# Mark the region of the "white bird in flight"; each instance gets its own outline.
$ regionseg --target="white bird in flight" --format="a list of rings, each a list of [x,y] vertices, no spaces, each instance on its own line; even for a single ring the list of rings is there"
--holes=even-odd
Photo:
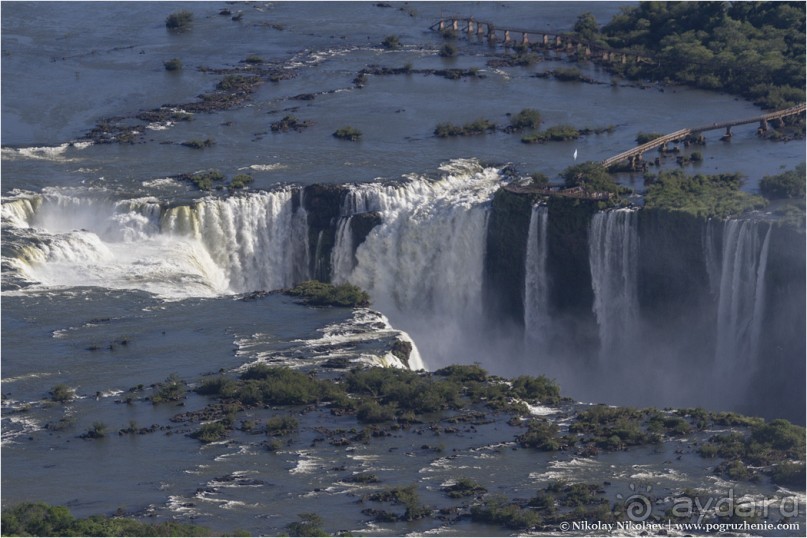
[[[576,160],[577,158],[578,152],[577,148],[576,148],[573,155],[573,159]]]

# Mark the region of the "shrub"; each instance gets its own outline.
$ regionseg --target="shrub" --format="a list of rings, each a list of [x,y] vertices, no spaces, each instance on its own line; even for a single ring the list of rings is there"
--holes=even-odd
[[[555,78],[562,81],[576,81],[582,79],[582,75],[580,71],[576,68],[572,67],[573,68],[559,68],[555,69],[552,73]]]
[[[302,373],[285,367],[269,367],[265,365],[256,365],[244,372],[240,377],[247,383],[241,383],[237,390],[235,397],[244,403],[249,405],[260,403],[272,405],[298,405],[314,403],[323,400],[329,400],[334,398],[339,389],[336,385],[321,382]]]
[[[369,294],[356,286],[349,284],[334,285],[313,280],[309,280],[301,283],[291,290],[286,290],[287,294],[293,296],[300,297],[306,305],[317,306],[362,307],[369,306],[370,302]]]
[[[95,421],[86,433],[82,435],[83,438],[98,439],[106,437],[107,426],[103,423],[99,421]]]
[[[357,411],[357,418],[360,422],[369,423],[379,423],[395,420],[395,409],[390,406],[384,406],[380,405],[374,401],[368,400],[361,404]]]
[[[369,500],[377,502],[392,502],[396,504],[402,504],[405,508],[404,519],[411,520],[419,519],[428,514],[428,509],[421,504],[417,490],[417,486],[414,484],[407,486],[388,489],[368,495]]]
[[[340,139],[352,141],[357,141],[361,138],[362,134],[360,130],[350,126],[346,126],[339,129],[333,133],[333,136]]]
[[[450,123],[441,123],[437,125],[434,131],[435,135],[441,138],[453,136],[463,136],[483,134],[486,132],[496,130],[496,125],[489,120],[481,118],[471,122],[467,123],[462,126],[458,126]]]
[[[441,57],[454,57],[458,54],[458,50],[455,44],[449,43],[445,43],[438,52]]]
[[[252,176],[248,174],[238,174],[233,177],[230,183],[230,188],[235,189],[241,189],[245,188],[248,184],[252,183],[254,180]]]
[[[233,381],[223,376],[212,376],[203,379],[202,383],[193,390],[198,394],[205,395],[215,395],[226,396],[231,395],[235,385]]]
[[[651,133],[639,132],[636,138],[636,142],[638,145],[642,145],[646,143],[661,137],[664,134],[658,133]]]
[[[520,376],[513,381],[512,390],[518,397],[530,400],[536,400],[546,404],[557,404],[560,400],[560,388],[555,382],[544,376],[533,377],[529,376]]]
[[[177,71],[182,69],[183,65],[179,58],[172,58],[164,62],[164,67],[166,71]]]
[[[471,507],[471,521],[476,522],[495,524],[514,530],[523,530],[532,528],[541,523],[540,518],[536,512],[528,509],[521,509],[517,504],[511,503],[503,496],[496,496],[488,499],[482,504],[478,504]]]
[[[224,424],[220,422],[212,422],[205,424],[203,424],[199,430],[190,436],[204,443],[210,443],[222,440],[226,437],[226,428]]]
[[[759,185],[761,194],[769,199],[804,199],[805,195],[805,184],[807,173],[805,163],[802,163],[793,170],[776,175],[763,177]]]
[[[772,478],[775,483],[782,486],[804,488],[805,486],[805,463],[796,463],[784,462],[774,467],[772,474]]]
[[[267,435],[280,436],[292,433],[298,429],[299,423],[297,419],[291,416],[277,416],[269,419],[266,424]]]
[[[516,115],[512,117],[510,122],[512,127],[517,130],[526,129],[536,129],[540,126],[541,118],[540,112],[534,109],[528,108],[522,110]]]
[[[372,473],[364,472],[352,475],[342,480],[344,482],[350,483],[365,484],[376,483],[380,482],[377,476]]]
[[[286,132],[290,130],[301,131],[311,125],[311,122],[307,121],[301,121],[291,114],[278,121],[272,123],[270,127],[273,132]]]
[[[588,162],[566,168],[561,174],[567,187],[581,186],[594,191],[619,192],[620,189],[606,169],[598,162]]]
[[[166,18],[165,25],[170,30],[182,31],[186,30],[192,25],[193,15],[190,11],[184,10],[179,11],[171,14]]]
[[[164,382],[156,385],[154,394],[152,397],[152,403],[155,404],[167,402],[171,401],[172,402],[178,401],[184,398],[186,393],[186,388],[184,383],[175,372],[168,376]]]
[[[742,178],[736,174],[725,174],[688,176],[679,170],[661,172],[654,183],[648,186],[645,197],[645,207],[664,209],[672,211],[680,211],[703,217],[726,217],[740,214],[748,210],[763,208],[767,202],[761,197],[748,194],[740,189]]]
[[[194,184],[198,189],[207,191],[213,189],[213,183],[216,182],[223,181],[225,178],[224,174],[217,170],[210,170],[208,171],[200,172],[190,175],[184,175],[180,177]]]
[[[214,141],[210,138],[203,140],[195,139],[188,141],[182,142],[181,145],[194,149],[201,149],[211,147],[214,145]]]
[[[462,383],[463,382],[474,381],[483,382],[487,380],[488,372],[475,363],[474,365],[452,365],[438,370],[434,372],[435,375],[448,377],[455,381]]]
[[[441,123],[436,126],[434,133],[435,135],[442,138],[453,136],[459,136],[464,134],[462,127],[449,123]]]
[[[50,393],[50,397],[52,401],[62,403],[67,403],[75,398],[75,391],[69,387],[65,384],[60,383],[52,387]]]
[[[545,420],[532,420],[528,426],[528,432],[517,437],[517,440],[521,446],[533,448],[544,451],[555,451],[559,450],[561,446],[560,441],[557,437],[559,429],[557,425]]]
[[[385,49],[392,50],[398,50],[401,46],[398,35],[389,35],[382,41],[382,45]]]
[[[210,536],[212,531],[203,527],[177,523],[172,521],[154,524],[143,523],[134,519],[96,515],[77,520],[66,507],[48,505],[44,503],[35,503],[25,502],[2,510],[2,535],[7,536]]]
[[[530,186],[538,188],[545,188],[549,186],[549,178],[544,174],[539,172],[535,172],[530,175],[531,180],[530,182]]]
[[[298,515],[300,521],[291,523],[286,526],[290,536],[295,537],[313,537],[328,536],[330,535],[321,528],[323,521],[321,517],[314,513],[302,513]]]
[[[470,478],[461,477],[452,484],[441,488],[450,498],[458,498],[478,495],[486,493],[486,489]]]
[[[249,76],[232,74],[226,76],[217,84],[216,88],[221,91],[250,91],[260,82],[260,78],[256,76]]]

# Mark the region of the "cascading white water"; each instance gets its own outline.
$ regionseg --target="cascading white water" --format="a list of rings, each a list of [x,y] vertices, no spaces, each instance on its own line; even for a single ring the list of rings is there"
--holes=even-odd
[[[304,209],[293,210],[291,188],[275,192],[252,194],[224,199],[207,198],[192,205],[163,209],[155,198],[117,200],[101,197],[85,191],[77,194],[53,191],[3,202],[3,223],[18,230],[19,244],[14,245],[15,259],[6,262],[25,278],[46,286],[94,285],[112,288],[141,289],[167,297],[208,296],[222,293],[286,287],[308,275],[307,221]]]
[[[750,220],[731,219],[724,222],[722,234],[723,242],[717,315],[717,340],[715,362],[716,370],[725,372],[742,371],[744,379],[750,379],[755,360],[759,353],[760,338],[765,306],[765,278],[772,225],[768,224],[764,239],[760,240],[760,224]]]
[[[292,206],[292,189],[273,192],[264,192],[224,199],[205,198],[189,208],[175,208],[167,210],[162,220],[162,232],[192,237],[203,244],[213,261],[224,273],[227,282],[226,287],[233,292],[286,288],[307,275],[302,273],[306,252],[304,238],[307,234],[304,216],[294,212]]]
[[[525,337],[531,343],[542,347],[546,345],[550,334],[551,318],[548,311],[549,307],[548,295],[549,291],[549,283],[547,277],[547,241],[548,207],[543,205],[536,205],[532,207],[526,255],[524,310]]]
[[[488,202],[499,185],[498,170],[484,168],[474,161],[451,162],[442,168],[446,175],[435,181],[415,176],[400,184],[355,184],[343,202],[342,214],[347,215],[371,211],[380,211],[382,223],[373,229],[355,251],[355,267],[347,263],[334,264],[333,280],[337,282],[349,282],[369,291],[375,307],[386,313],[395,324],[412,335],[421,348],[429,350],[428,362],[430,367],[457,362],[458,342],[470,342],[479,337],[483,323],[482,298],[483,273],[489,206]],[[354,260],[347,229],[337,236],[334,257],[341,260]],[[469,354],[463,351],[463,360],[469,360]]]
[[[367,184],[353,186],[346,202],[348,208],[357,212],[381,211],[383,223],[372,230],[356,252],[356,266],[348,272],[346,263],[334,268],[334,280],[348,281],[369,291],[376,305],[403,311],[463,317],[481,312],[482,276],[488,211],[485,204],[499,184],[496,169],[484,169],[474,162],[456,161],[444,170],[450,172],[437,181],[421,178],[410,178],[407,182],[395,185]],[[348,259],[347,241],[341,241],[337,256]]]
[[[343,278],[351,273],[354,267],[354,249],[351,226],[352,216],[341,217],[338,223],[337,228],[334,247],[332,251],[331,261],[332,273],[332,281],[337,284],[343,283]]]
[[[612,356],[624,353],[627,348],[639,335],[638,327],[639,315],[637,284],[639,240],[637,230],[637,212],[628,208],[595,213],[590,224],[589,237],[590,266],[594,296],[594,309],[599,329],[601,357],[606,360],[615,360]]]

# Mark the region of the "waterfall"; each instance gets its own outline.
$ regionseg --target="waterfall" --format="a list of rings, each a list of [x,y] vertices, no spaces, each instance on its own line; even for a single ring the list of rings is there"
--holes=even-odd
[[[378,210],[383,216],[383,223],[372,230],[355,252],[356,265],[341,263],[334,267],[334,280],[347,281],[368,290],[378,308],[396,309],[400,311],[463,317],[481,314],[482,275],[488,210],[486,205],[498,185],[498,175],[495,169],[486,169],[468,161],[456,161],[444,169],[449,173],[437,181],[424,178],[412,178],[400,184],[369,184],[353,185],[345,203],[347,209],[361,212]],[[339,259],[348,259],[348,240],[337,240]],[[338,235],[348,236],[347,219],[342,219],[344,227]]]
[[[638,254],[637,212],[628,208],[595,213],[590,224],[589,239],[590,266],[594,296],[594,310],[599,328],[601,356],[606,359],[615,360],[612,356],[624,353],[639,335],[637,324],[639,319],[637,286]]]
[[[349,216],[340,218],[337,228],[334,249],[333,247],[331,260],[332,274],[332,281],[335,283],[343,283],[343,279],[345,275],[349,275],[352,271],[354,266],[354,249],[352,232],[351,227],[352,216]]]
[[[548,207],[541,205],[535,205],[532,209],[528,237],[525,274],[524,317],[525,327],[525,337],[543,348],[549,340],[551,319],[549,313],[549,303],[548,299],[549,287],[546,264],[547,254],[547,235]]]
[[[287,287],[307,277],[307,220],[304,208],[293,209],[293,191],[289,188],[280,191],[256,193],[223,199],[207,198],[191,204],[165,208],[154,198],[112,199],[107,193],[46,191],[41,194],[3,202],[3,223],[15,239],[8,250],[15,253],[12,266],[27,280],[46,286],[75,286],[86,285],[128,289],[143,289],[166,297],[207,296],[223,293]]]
[[[743,378],[747,379],[754,373],[748,369],[753,367],[759,352],[760,335],[764,313],[765,278],[772,225],[768,224],[764,237],[760,242],[760,225],[753,221],[731,219],[724,222],[719,292],[717,311],[717,340],[715,361],[716,369],[723,372],[744,371]]]
[[[308,276],[302,272],[306,261],[305,242],[301,239],[307,236],[304,215],[299,214],[303,209],[292,210],[292,198],[294,193],[290,188],[274,192],[265,192],[222,199],[209,198],[201,200],[188,208],[174,208],[167,211],[162,222],[163,233],[191,236],[203,244],[215,264],[224,271],[228,290],[235,292],[278,289],[290,286]]]

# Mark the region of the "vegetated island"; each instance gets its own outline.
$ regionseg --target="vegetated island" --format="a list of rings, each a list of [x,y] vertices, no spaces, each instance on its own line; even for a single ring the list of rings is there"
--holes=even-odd
[[[211,401],[204,409],[183,412],[171,418],[175,434],[183,432],[203,443],[221,441],[236,433],[252,438],[269,453],[310,444],[304,432],[316,432],[315,446],[345,447],[358,444],[372,448],[378,440],[395,435],[403,446],[416,442],[424,454],[459,456],[480,428],[495,424],[499,442],[512,445],[511,449],[597,458],[608,453],[675,444],[677,455],[700,459],[704,472],[733,482],[768,481],[783,487],[805,488],[805,429],[783,420],[769,420],[701,409],[645,409],[579,404],[561,395],[559,385],[544,376],[521,376],[510,380],[491,375],[478,365],[453,365],[430,373],[391,368],[330,366],[297,370],[258,363],[239,373],[211,375],[198,380],[193,390]],[[371,472],[347,473],[343,480],[363,487],[355,517],[380,523],[427,519],[446,525],[463,520],[499,526],[503,531],[557,531],[564,521],[625,521],[624,507],[614,504],[606,483],[552,481],[527,496],[513,498],[493,492],[503,484],[486,484],[461,475],[441,488],[447,506],[429,506],[420,499],[416,476],[402,476],[390,484]],[[98,516],[77,520],[65,508],[25,502],[3,511],[3,535],[207,535],[209,528],[168,523],[149,525],[127,518]],[[290,535],[328,535],[327,520],[308,512],[284,527]],[[668,501],[659,498],[654,508],[666,521],[687,522]],[[707,494],[696,489],[682,489],[677,498],[693,501]],[[122,428],[117,435],[148,435],[151,429]],[[724,516],[706,515],[708,522],[737,522],[736,515]],[[341,417],[338,428],[323,422],[324,413]],[[440,434],[437,445],[418,436]],[[186,392],[179,391],[176,398],[183,401]],[[86,442],[102,442],[102,436]]]

